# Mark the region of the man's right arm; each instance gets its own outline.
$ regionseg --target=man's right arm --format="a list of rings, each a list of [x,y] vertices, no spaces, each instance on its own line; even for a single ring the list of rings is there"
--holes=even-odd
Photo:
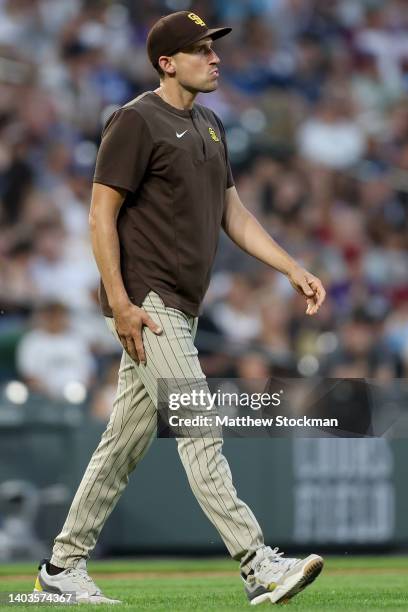
[[[124,348],[136,362],[144,363],[146,359],[142,339],[142,328],[144,324],[156,334],[161,333],[161,329],[144,310],[133,304],[129,299],[122,278],[120,262],[120,248],[117,227],[117,218],[126,195],[126,190],[112,187],[98,183],[93,183],[91,206],[89,218],[93,252],[114,318],[117,332]]]

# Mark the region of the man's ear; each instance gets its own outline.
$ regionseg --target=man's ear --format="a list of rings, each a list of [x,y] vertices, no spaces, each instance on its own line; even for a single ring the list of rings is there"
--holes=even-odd
[[[159,60],[158,61],[160,67],[163,71],[165,73],[170,75],[174,75],[176,70],[171,57],[169,56],[160,56]]]

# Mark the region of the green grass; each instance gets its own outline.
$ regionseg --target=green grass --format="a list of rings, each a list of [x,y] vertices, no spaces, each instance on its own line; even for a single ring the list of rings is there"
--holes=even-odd
[[[122,600],[124,605],[118,609],[175,612],[202,611],[236,611],[250,610],[237,574],[237,564],[230,560],[154,560],[89,562],[89,571],[106,594]],[[399,610],[408,609],[408,558],[398,557],[345,557],[328,558],[323,572],[316,582],[288,604],[290,610],[330,612],[370,610]],[[32,589],[35,574],[35,564],[0,565],[0,592],[26,592]],[[16,609],[26,611],[50,606],[17,605]],[[80,610],[95,610],[95,606],[82,605]],[[112,610],[111,606],[97,606],[98,611]],[[52,610],[67,610],[66,606],[52,606]],[[0,609],[10,611],[10,606],[2,605]],[[258,609],[268,609],[266,605]]]

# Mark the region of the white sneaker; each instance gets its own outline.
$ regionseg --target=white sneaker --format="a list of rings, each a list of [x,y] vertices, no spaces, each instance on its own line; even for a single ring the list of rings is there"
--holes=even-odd
[[[242,575],[246,593],[251,605],[258,605],[266,602],[273,603],[284,603],[308,586],[320,573],[323,567],[323,560],[320,556],[313,554],[304,559],[290,558],[283,557],[283,552],[278,553],[279,548],[262,547],[256,551],[255,555],[251,562],[251,569],[247,576]]]
[[[38,567],[39,571],[34,588],[34,592],[41,592],[57,594],[71,593],[77,604],[116,604],[122,602],[104,596],[87,572],[86,562],[85,559],[81,560],[75,568],[68,568],[56,575],[50,575],[47,571],[47,564],[49,560],[43,559]]]

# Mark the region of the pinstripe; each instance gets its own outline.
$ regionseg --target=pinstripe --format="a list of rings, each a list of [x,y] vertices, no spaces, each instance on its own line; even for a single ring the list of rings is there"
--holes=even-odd
[[[104,440],[104,436],[111,430],[113,431],[119,412],[115,407],[107,428],[103,435],[101,442],[94,454],[88,467],[79,486],[77,494],[81,491],[81,496],[77,503],[72,506],[63,529],[62,534],[69,525],[69,532],[75,532],[75,529],[78,517],[79,510],[82,509],[82,503],[86,502],[93,485],[92,484],[84,502],[82,501],[88,482],[92,482],[93,477],[96,471],[100,466],[95,462],[92,472],[88,474],[91,469],[92,461],[94,457],[100,450]],[[119,403],[121,399],[124,400],[126,393],[126,384],[122,393],[119,393],[119,390],[121,386],[121,378],[119,377],[118,385],[118,394],[114,402],[119,407]],[[125,373],[126,367],[126,361],[125,354],[122,355],[120,370],[122,369],[122,360],[123,362],[123,373]],[[70,514],[75,508],[76,505],[76,514],[72,526]],[[71,550],[71,554],[74,552],[77,545],[73,538]],[[58,552],[58,542],[54,547]],[[66,546],[62,544],[64,551]],[[123,405],[122,412],[124,409]]]
[[[216,450],[213,456],[215,466],[220,478],[221,483],[223,483],[225,490],[230,497],[235,506],[235,510],[240,514],[251,538],[254,536],[251,533],[248,525],[245,519],[240,512],[236,502],[229,489],[225,485],[219,470],[218,462],[215,459]],[[204,435],[199,439],[199,446],[201,442],[206,455],[207,465],[207,470],[213,483],[216,492],[223,503],[226,511],[232,520],[233,519],[222,497],[219,493],[210,469],[209,466],[208,456],[206,444]],[[175,332],[171,319],[169,318],[174,333],[182,353],[188,354],[189,349],[188,345],[184,351],[180,343],[180,338]],[[200,470],[201,475],[202,475],[200,463],[197,457],[196,439],[192,437],[192,442]],[[196,375],[193,373],[192,365],[192,359],[186,361],[194,379]],[[210,427],[213,445],[218,447],[221,442],[216,443]],[[200,365],[196,370],[203,376]],[[198,365],[195,360],[194,360],[193,364]],[[199,427],[200,433],[202,433],[201,427]],[[187,466],[191,468],[191,463]],[[223,465],[226,462],[224,458]],[[185,338],[183,338],[184,342]]]
[[[89,508],[85,521],[83,516],[81,522],[81,527],[83,524],[87,524],[88,517],[90,512],[94,507],[97,500],[99,501],[97,495]],[[92,538],[92,530],[87,526],[87,530],[83,533],[84,539],[82,543],[83,547],[85,542],[88,538]],[[95,512],[95,517],[93,525],[94,526],[96,518],[98,518],[99,513],[106,499],[106,495],[104,500],[99,507],[97,512]],[[109,470],[108,474],[114,474],[114,481],[117,477],[117,471],[115,474],[113,471]],[[69,524],[67,527],[70,533],[75,532],[73,527],[69,528]],[[117,490],[119,491],[122,483],[118,482]],[[110,488],[107,492],[114,493],[114,489]],[[82,550],[78,544],[76,544],[75,547],[77,549]],[[146,411],[148,407],[146,407],[143,417]],[[111,455],[109,453],[107,460]],[[92,485],[93,484],[97,481],[93,481]],[[79,540],[79,536],[76,540],[77,541]],[[90,490],[87,497],[89,497]],[[117,497],[116,499],[113,501],[117,501]],[[103,483],[100,488],[102,487],[104,483]],[[136,425],[135,429],[138,427]],[[125,443],[127,444],[129,440]],[[146,444],[148,441],[146,439]],[[86,485],[89,482],[87,481]],[[106,481],[106,476],[105,479]],[[65,530],[65,525],[64,528]]]
[[[147,361],[144,366],[135,363],[124,350],[122,357],[117,392],[110,421],[90,462],[80,485],[61,533],[55,540],[52,562],[62,567],[74,566],[79,558],[88,556],[94,545],[102,527],[126,485],[130,474],[147,451],[154,437],[158,401],[169,399],[164,385],[158,385],[158,379],[172,378],[192,391],[193,387],[188,378],[189,372],[198,385],[208,387],[198,359],[194,339],[197,329],[197,318],[189,316],[174,308],[166,308],[158,294],[149,292],[142,307],[163,326],[163,335],[157,336],[147,328],[142,331]],[[219,532],[232,556],[237,558],[263,544],[262,533],[251,511],[236,495],[227,461],[221,452],[222,436],[205,438],[200,426],[201,438],[177,438],[179,454],[196,498],[202,508]],[[113,320],[107,324],[118,339]]]
[[[124,411],[125,406],[123,406],[122,410],[121,427],[121,431],[123,431],[123,424],[125,409]],[[132,367],[131,371],[132,375],[132,388],[133,390],[134,379],[134,372]],[[130,403],[132,406],[133,395],[133,391],[132,392],[132,397]],[[127,360],[126,357],[126,353],[125,356],[125,361]],[[125,381],[126,379],[126,373],[125,375]]]
[[[119,429],[119,435],[117,436],[115,444],[109,454],[114,452],[118,440],[123,430],[123,422],[126,403],[125,401],[126,395],[126,391],[129,387],[127,379],[127,373],[130,368],[131,364],[127,363],[127,359],[126,354],[123,354],[125,366],[123,370],[125,381],[125,389],[122,396],[122,408],[120,413],[118,411],[118,421],[121,413],[121,425]],[[94,481],[91,486],[85,499],[85,503],[91,495],[92,488],[95,483]],[[86,522],[89,515],[90,509],[92,509],[92,504],[89,510],[85,521]],[[132,384],[134,379],[133,375],[133,371],[131,369],[132,377]],[[132,406],[133,393],[132,389],[132,397],[130,403]],[[129,418],[127,422],[131,419],[129,414]],[[133,389],[132,385],[130,388]],[[106,459],[104,463],[106,463]]]
[[[165,353],[162,348],[160,341],[160,337],[156,336],[150,332],[151,338],[155,342],[163,357],[163,359],[166,363],[171,375],[174,379],[180,378],[179,374],[176,376],[169,362]],[[148,295],[149,305],[153,311],[153,312],[159,319],[164,331],[167,329],[167,320],[165,323],[156,309],[152,299]],[[207,514],[210,518],[212,516],[211,507],[206,505],[203,500],[200,500],[200,505],[204,505]],[[162,378],[164,378],[163,372],[160,373],[157,369],[153,358],[149,359],[149,363],[154,364],[154,367],[158,375]],[[193,469],[190,473],[195,483],[197,492],[200,488],[196,480]],[[173,364],[174,363],[178,364],[178,359],[171,347],[171,343],[168,343],[172,351],[174,358]],[[168,318],[173,331],[175,330],[171,322],[171,313]],[[149,337],[149,330],[146,330],[145,339]],[[198,460],[197,455],[196,458],[197,466],[201,467]],[[142,378],[147,369],[148,368],[143,368]],[[178,317],[179,311],[172,309]],[[200,470],[201,477],[204,483],[205,480]],[[183,315],[185,321],[190,328],[189,323]],[[157,355],[156,351],[152,351],[152,355]],[[207,485],[208,489],[211,495],[211,491],[208,484]],[[151,347],[150,343],[147,339],[148,346]],[[201,375],[204,381],[204,376],[201,371]],[[227,528],[229,528],[228,523],[226,523]],[[190,392],[192,389],[189,384]],[[240,543],[237,539],[237,542],[240,546]],[[221,511],[221,517],[223,518],[222,513]],[[175,334],[176,338],[177,334]],[[232,535],[234,535],[232,531]]]
[[[84,507],[91,493],[94,486],[98,482],[94,477],[97,468],[100,474],[107,463],[111,459],[116,448],[121,439],[122,430],[120,430],[114,439],[113,434],[108,443],[115,439],[115,444],[111,450],[106,449],[106,455],[102,464],[96,464],[89,475],[88,471],[96,454],[101,450],[101,445],[103,442],[103,436],[101,442],[94,454],[82,480],[78,492],[83,488],[80,498],[77,503],[75,497],[73,503],[72,510],[76,505],[76,516],[73,525],[70,520],[70,516],[71,510],[68,515],[66,522],[60,535],[56,540],[56,545],[54,548],[54,554],[57,559],[58,555],[58,541],[59,537],[64,537],[67,532],[71,539],[74,532],[75,534],[78,515],[79,510],[84,511]],[[112,432],[113,432],[115,423],[118,422],[119,412],[113,413],[113,417]],[[72,542],[72,551],[69,556],[73,554],[73,552],[78,546],[79,537]],[[125,423],[125,430],[134,413],[132,410],[129,410],[129,415]],[[85,521],[83,516],[80,518],[81,526],[85,524],[88,518],[90,510],[88,510]],[[138,422],[138,424],[151,404],[150,397],[144,412]],[[125,351],[122,358],[125,365],[128,357]],[[121,397],[116,398],[124,400],[126,396],[126,388]],[[83,496],[89,484],[90,485],[86,496],[83,501]],[[113,466],[111,466],[107,474],[113,474]],[[91,506],[92,509],[98,496],[96,496]],[[109,431],[109,425],[104,435]],[[85,533],[85,539],[88,532],[88,529]],[[100,492],[103,482],[99,490]],[[133,407],[130,404],[129,408]],[[124,404],[122,409],[124,411]],[[132,365],[131,363],[126,365]],[[123,369],[125,371],[126,367]]]
[[[115,472],[115,465],[118,459],[126,452],[126,448],[128,444],[138,427],[146,413],[151,406],[151,402],[150,397],[146,403],[145,409],[143,413],[138,420],[132,432],[128,438],[126,442],[119,455],[115,459],[113,463],[104,480],[100,483],[99,491],[89,509],[85,522],[86,523],[89,515],[97,500],[99,494],[106,483],[108,477],[111,476],[113,481],[117,479],[119,472],[117,468]],[[103,506],[108,495],[111,489],[107,489],[106,497],[100,503],[101,507]],[[114,447],[111,453],[112,455],[116,447],[117,443],[122,439],[118,436]],[[132,380],[134,380],[134,367],[132,370]],[[127,423],[130,421],[131,415],[130,413]],[[124,430],[120,429],[120,434],[122,434]],[[139,440],[143,441],[143,437]],[[133,398],[133,391],[132,396]]]
[[[120,439],[121,434],[126,428],[132,416],[132,410],[130,413],[125,423],[124,430],[121,428],[119,434],[116,438],[114,446],[106,455],[105,460],[100,467],[100,471],[102,471],[106,464],[111,458]],[[81,497],[77,505],[77,514],[82,503],[82,497],[86,489],[88,482],[92,481],[96,467],[95,468],[89,477],[86,471],[83,481],[83,489]],[[135,364],[130,359],[124,350],[122,358],[125,365],[122,372],[125,372],[128,366],[132,366],[132,379],[133,381],[134,368]],[[62,534],[67,531],[71,533],[76,531],[76,523],[77,515],[73,526],[71,526],[69,514],[63,529]],[[85,521],[81,518],[81,523],[87,523],[88,517],[91,510],[94,506],[97,497],[95,497],[94,501],[89,509]],[[83,503],[84,506],[91,493],[93,485],[97,483],[94,481],[89,489],[86,497]],[[143,414],[134,428],[133,433],[135,432],[146,411],[149,406],[147,406]],[[73,540],[71,555],[75,547],[79,547],[77,540]],[[115,479],[118,474],[113,472],[114,466],[111,467],[107,475],[114,474]],[[58,556],[58,544],[56,544],[54,548],[54,552],[56,559]],[[125,386],[125,390],[122,395],[122,399],[125,399],[126,395],[126,384]],[[99,491],[101,490],[106,480],[106,476],[104,481],[101,485]],[[122,423],[123,421],[124,405],[122,411]],[[126,443],[127,446],[130,437]],[[81,483],[79,491],[81,489],[82,483]],[[150,405],[151,403],[151,399],[149,399]],[[147,440],[146,443],[151,441]],[[100,504],[103,505],[104,501]],[[125,381],[127,380],[125,375]],[[95,524],[95,519],[93,524]]]
[[[97,501],[98,503],[98,512],[94,512],[95,518],[89,530],[91,532],[95,525],[95,521],[99,519],[99,514],[103,509],[108,499],[109,494],[112,494],[113,490],[107,477],[111,477],[112,483],[116,481],[118,482],[117,489],[120,490],[122,485],[121,480],[121,473],[120,471],[123,464],[117,466],[116,464],[125,454],[125,461],[129,462],[129,456],[126,457],[127,446],[132,439],[132,437],[139,426],[149,407],[146,407],[140,419],[130,434],[126,441],[124,446],[121,451],[116,457],[111,469],[100,484],[99,489],[92,502],[89,508],[84,522],[87,523],[90,514]],[[105,489],[106,491],[105,497],[101,500],[97,496]]]
[[[98,496],[107,482],[108,477],[111,476],[113,481],[117,480],[119,473],[119,469],[115,469],[115,464],[118,459],[125,453],[127,444],[143,419],[146,413],[149,408],[149,401],[147,401],[145,410],[141,415],[135,426],[133,431],[122,449],[119,455],[116,457],[114,462],[104,479],[100,484],[99,491],[96,495],[94,500],[89,508],[85,521],[87,523],[89,515],[95,504],[97,500],[99,502]],[[103,507],[109,494],[113,489],[107,489],[105,497],[100,503],[100,508]],[[90,530],[91,532],[96,520],[96,516]],[[116,447],[116,443],[115,446],[112,450],[112,455]],[[132,369],[132,382],[134,378]],[[124,431],[121,427],[120,434]],[[119,479],[119,489],[120,487],[120,477]],[[133,397],[133,391],[132,393],[132,399]],[[119,438],[118,436],[117,440],[118,442]],[[129,423],[130,415],[128,421]],[[143,441],[143,437],[141,440]]]
[[[202,437],[200,440],[205,452],[207,460],[207,469],[206,471],[209,475],[214,487],[215,497],[211,491],[210,486],[203,474],[202,469],[197,453],[196,438],[189,438],[188,441],[192,444],[199,472],[202,480],[206,485],[212,499],[216,499],[221,510],[220,516],[239,546],[242,546],[240,541],[231,529],[230,525],[225,519],[223,515],[226,512],[229,516],[232,523],[233,519],[224,501],[218,492],[214,477],[208,465],[208,458],[205,437]],[[188,355],[191,348],[187,346],[185,351],[181,345],[179,336],[174,328],[171,317],[168,317],[171,327],[180,349],[182,355]],[[194,470],[192,468],[192,462],[188,461],[186,465],[182,462],[185,468],[192,476],[197,487],[197,491],[201,490],[195,478]],[[193,378],[197,378],[192,368],[191,359],[185,359]],[[169,342],[169,347],[173,354],[174,358],[174,363],[179,364],[177,356],[174,352],[173,347],[171,342]],[[163,327],[163,322],[152,300],[151,301],[152,306]],[[203,379],[205,379],[200,367],[196,369]],[[216,468],[218,472],[221,482],[222,478],[219,472],[217,462],[215,461]],[[169,365],[170,372],[175,379],[179,377],[174,375]],[[192,392],[192,389],[187,380],[187,384]],[[212,517],[211,506],[209,516]],[[202,435],[202,430],[200,426],[199,430]],[[249,529],[244,519],[245,524],[249,532]],[[215,440],[212,437],[214,445]],[[238,510],[235,502],[236,510]],[[182,456],[179,450],[181,459]],[[231,494],[231,499],[234,500]],[[252,540],[251,532],[250,536]]]
[[[197,453],[197,449],[194,437],[188,440],[191,444],[193,448],[196,461],[200,474],[202,481],[206,483],[209,493],[212,495],[210,487],[203,475],[201,468],[200,462]],[[193,464],[190,459],[185,467],[188,474],[190,473],[192,476],[196,485],[198,492],[200,488],[195,478],[194,470],[192,468]],[[239,541],[231,530],[227,522],[223,519],[227,527],[231,532],[232,536],[236,539],[237,543],[240,545]],[[178,343],[182,353],[187,354],[187,350],[183,351],[177,334],[175,333]],[[190,360],[187,360],[193,379],[195,376],[191,366]],[[213,477],[209,470],[208,470],[211,479],[213,483],[215,491],[217,490]],[[221,503],[217,498],[220,508],[222,509]],[[211,517],[211,505],[208,513]],[[173,332],[175,331],[171,321],[169,322],[172,326]],[[177,359],[175,353],[174,355],[177,362]],[[181,452],[179,457],[182,458]],[[200,434],[202,431],[200,427]],[[208,467],[208,460],[207,462],[207,469]],[[192,389],[190,386],[190,392]]]
[[[173,379],[179,378],[180,377],[175,375],[160,344],[160,340],[156,339],[159,348],[166,362],[170,372]],[[204,499],[200,499],[199,502],[201,506],[205,509],[208,516],[212,516],[211,510],[211,506],[204,502]],[[196,479],[195,474],[193,470],[189,471],[186,475],[190,474],[195,484],[196,490],[199,491],[200,489],[199,485]],[[163,327],[164,323],[155,308],[152,302],[152,307],[155,313],[158,317]],[[175,358],[175,363],[178,365],[177,357],[171,347],[170,341],[168,344],[172,351]],[[205,480],[200,469],[200,473],[203,483]],[[209,493],[211,493],[211,491],[208,484],[206,482]],[[196,454],[196,460],[199,467],[200,468],[198,460]],[[187,381],[190,391],[192,390],[190,386]],[[228,524],[226,523],[226,524],[228,528]]]
[[[157,375],[157,379],[155,379],[155,383],[158,379],[160,379],[164,378],[160,372],[157,369],[153,360],[152,359],[151,364],[155,370]],[[147,333],[144,338],[144,341],[153,352],[153,349],[149,341]],[[167,396],[165,393],[162,397],[163,401],[167,402]],[[153,383],[152,388],[156,386],[159,392],[159,385]],[[159,394],[157,393],[157,401],[159,401],[159,397],[158,396]]]
[[[202,473],[199,459],[197,457],[197,444],[201,452],[202,448],[206,454],[207,470],[213,483],[216,494],[223,505],[232,522],[234,520],[222,495],[218,488],[212,475],[207,449],[206,437],[202,436],[200,439],[192,438],[191,441],[193,445],[197,461],[200,468],[200,473]],[[233,496],[231,495],[231,491],[226,487],[219,469],[218,461],[215,459],[218,454],[218,450],[223,442],[215,439],[212,433],[211,427],[209,431],[211,434],[212,445],[214,446],[214,451],[212,451],[212,458],[221,483],[234,504],[236,512],[240,514],[251,538],[253,537],[246,521],[242,515]],[[186,469],[193,467],[188,463]],[[235,535],[230,529],[238,543],[240,544]],[[223,465],[225,462],[225,458],[223,462],[221,454],[221,461]],[[199,426],[200,433],[202,434],[202,428]],[[180,456],[183,450],[179,448]],[[182,441],[178,441],[181,448]]]
[[[143,443],[143,447],[140,453],[130,461],[126,459],[122,464],[117,470],[116,477],[122,473],[122,468],[128,464],[128,468],[125,473],[127,478],[124,484],[127,485],[128,477],[133,470],[135,465],[139,462],[148,446],[147,442],[151,442],[151,436],[146,436],[146,433],[149,429],[150,425],[152,421],[155,417],[155,412],[151,416],[149,421],[145,428],[141,434],[139,439],[131,450],[129,458],[133,457],[135,450],[140,443]],[[114,498],[108,506],[102,519],[98,518],[103,526],[111,512],[117,500]],[[90,530],[92,533],[96,519],[96,518],[95,516],[94,522]],[[131,437],[133,437],[134,433],[133,431]],[[103,505],[101,503],[101,511]],[[122,476],[120,476],[121,481]]]

